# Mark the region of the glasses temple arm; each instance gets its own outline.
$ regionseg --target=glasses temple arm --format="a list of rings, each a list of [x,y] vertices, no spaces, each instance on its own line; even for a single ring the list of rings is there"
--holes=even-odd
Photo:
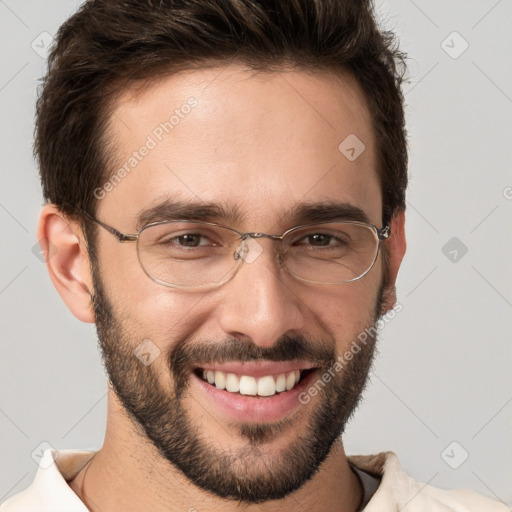
[[[382,229],[378,231],[378,236],[380,240],[385,240],[390,236],[391,232],[391,227],[390,223],[387,223]]]
[[[89,219],[102,227],[117,238],[121,242],[125,242],[136,241],[138,237],[137,235],[124,234],[112,227],[100,221],[92,216],[84,210],[80,211]]]

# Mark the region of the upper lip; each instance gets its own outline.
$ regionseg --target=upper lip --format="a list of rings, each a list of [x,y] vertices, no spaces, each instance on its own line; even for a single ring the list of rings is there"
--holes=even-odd
[[[233,362],[204,364],[197,367],[203,370],[220,371],[227,373],[233,373],[237,375],[245,375],[257,378],[269,375],[278,375],[296,370],[304,370],[318,367],[314,363],[307,361],[288,361],[282,362],[261,361],[257,362]]]

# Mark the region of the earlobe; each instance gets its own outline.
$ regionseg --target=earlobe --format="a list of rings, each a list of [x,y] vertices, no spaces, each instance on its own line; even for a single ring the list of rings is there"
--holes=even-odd
[[[385,289],[383,291],[383,298],[381,316],[393,308],[397,302],[396,289],[396,281],[399,269],[406,250],[405,225],[405,210],[400,210],[393,215],[391,223],[391,234],[385,242],[387,249],[388,271]]]
[[[42,251],[45,255],[46,265],[51,279],[56,289],[74,316],[83,322],[94,323],[94,315],[91,298],[93,293],[89,256],[81,228],[77,222],[67,219],[61,211],[52,203],[43,207],[40,215],[37,234]]]

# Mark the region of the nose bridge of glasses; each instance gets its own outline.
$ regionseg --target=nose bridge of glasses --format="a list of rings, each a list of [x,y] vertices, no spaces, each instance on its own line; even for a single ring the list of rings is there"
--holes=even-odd
[[[283,236],[281,235],[276,235],[268,234],[260,232],[249,232],[241,234],[243,235],[240,237],[244,240],[248,238],[268,238],[274,240],[282,240]]]
[[[240,238],[241,243],[237,247],[234,254],[235,260],[242,259],[247,263],[251,263],[257,259],[264,251],[264,248],[262,244],[256,241],[256,239],[268,238],[273,241],[283,242],[283,235],[274,235],[258,232],[249,232],[247,233],[243,233]],[[280,249],[281,245],[280,244],[275,248],[272,254],[277,256],[280,264],[283,260]]]

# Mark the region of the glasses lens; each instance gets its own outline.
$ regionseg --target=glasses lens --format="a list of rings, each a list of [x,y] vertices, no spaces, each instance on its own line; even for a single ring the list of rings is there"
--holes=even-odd
[[[234,256],[234,248],[239,237],[237,233],[227,228],[198,223],[184,222],[169,222],[149,226],[142,230],[138,239],[138,254],[140,262],[145,272],[154,280],[162,284],[179,287],[203,287],[219,285],[227,280],[238,263]]]
[[[285,237],[284,246],[285,259],[287,268],[294,276],[307,281],[329,284],[348,282],[358,279],[367,273],[373,265],[378,254],[379,242],[377,234],[373,228],[362,223],[329,223],[303,227],[291,232]]]

